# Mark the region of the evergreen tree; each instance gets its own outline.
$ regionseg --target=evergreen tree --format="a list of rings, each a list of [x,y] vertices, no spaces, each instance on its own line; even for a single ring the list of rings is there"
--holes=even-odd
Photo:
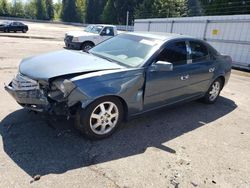
[[[106,6],[105,5],[104,10],[102,16],[102,20],[104,23],[111,24],[117,24],[117,17],[116,10],[114,4],[114,0],[108,0]]]
[[[187,14],[187,1],[185,0],[144,0],[136,9],[136,18],[156,18],[163,17],[161,18],[170,17],[175,17],[186,16]]]
[[[19,0],[15,1],[15,2],[11,8],[11,16],[20,17],[24,17],[25,15],[24,7],[23,3]]]
[[[36,8],[36,0],[31,0],[31,2],[30,0],[28,4],[27,2],[24,6],[25,17],[27,18],[36,19],[36,11],[37,13]]]
[[[94,1],[92,0],[86,0],[86,22],[89,23],[94,23],[94,10],[93,12],[94,8]]]
[[[0,15],[3,16],[10,16],[10,5],[8,1],[6,0],[0,0]]]
[[[157,12],[156,9],[154,2],[151,1],[153,0],[143,0],[135,9],[135,18],[150,18],[154,17],[154,16],[156,13]]]
[[[70,22],[79,22],[80,20],[77,14],[76,1],[77,0],[63,0],[62,3],[62,15],[61,17],[63,21]]]
[[[77,14],[80,21],[81,22],[85,22],[86,8],[86,0],[76,0]]]
[[[46,8],[45,1],[43,0],[36,0],[36,18],[39,19],[43,20],[47,18],[46,12]]]
[[[249,14],[250,12],[250,1],[242,0],[200,0],[203,8],[206,15],[225,15],[242,14]]]
[[[58,1],[58,2],[54,4],[54,19],[59,20],[60,20],[62,11],[62,2],[59,0]]]
[[[199,0],[188,0],[188,16],[199,16],[203,15],[203,10],[202,12],[201,4]]]
[[[53,0],[45,0],[46,4],[46,8],[47,16],[48,20],[52,20],[54,17],[54,9]]]

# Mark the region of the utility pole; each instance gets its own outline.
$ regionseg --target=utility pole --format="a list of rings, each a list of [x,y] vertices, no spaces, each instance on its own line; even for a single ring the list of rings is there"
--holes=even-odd
[[[14,0],[14,14],[16,17],[16,0]]]
[[[126,31],[128,31],[129,19],[129,11],[127,11],[126,22]]]

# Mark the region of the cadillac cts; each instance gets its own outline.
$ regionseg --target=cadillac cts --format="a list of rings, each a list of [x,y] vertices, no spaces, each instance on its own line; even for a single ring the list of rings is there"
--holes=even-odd
[[[205,42],[194,38],[182,35],[153,33],[125,33],[110,39],[96,46],[87,53],[78,51],[63,50],[25,59],[21,62],[18,74],[5,89],[11,94],[20,105],[28,109],[41,112],[47,112],[58,115],[64,115],[75,118],[75,126],[86,136],[93,139],[100,139],[109,136],[115,131],[122,121],[131,117],[151,110],[181,102],[199,99],[201,98],[205,103],[213,104],[216,101],[222,89],[227,82],[229,78],[231,70],[231,57],[219,54],[215,49]]]

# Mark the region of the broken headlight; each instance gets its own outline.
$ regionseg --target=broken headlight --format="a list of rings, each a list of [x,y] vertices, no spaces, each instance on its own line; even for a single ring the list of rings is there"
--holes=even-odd
[[[64,95],[64,97],[68,96],[71,92],[72,90],[76,88],[75,84],[69,80],[65,79],[58,79],[53,82],[53,86],[54,86],[61,91]]]

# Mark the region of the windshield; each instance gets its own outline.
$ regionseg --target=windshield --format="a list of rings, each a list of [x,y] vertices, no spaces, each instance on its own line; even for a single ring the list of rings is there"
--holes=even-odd
[[[93,54],[119,63],[129,67],[137,67],[143,64],[147,58],[151,56],[152,54],[157,48],[161,42],[156,40],[152,38],[145,38],[145,37],[126,34],[122,34],[122,35],[117,36],[105,41],[102,43],[91,49],[89,52]]]
[[[88,32],[99,34],[103,28],[103,26],[92,25],[88,25],[90,26],[86,27],[85,31]]]
[[[84,30],[84,31],[89,32],[90,32],[93,26],[94,25],[91,25],[87,26]]]

